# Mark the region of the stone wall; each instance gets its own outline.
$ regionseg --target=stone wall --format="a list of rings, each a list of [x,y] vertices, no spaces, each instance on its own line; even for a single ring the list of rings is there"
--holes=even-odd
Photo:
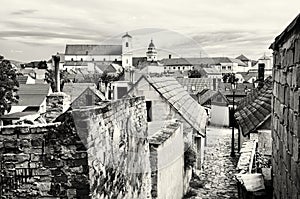
[[[147,139],[147,124],[145,111],[145,102],[143,98],[131,98],[109,103],[107,102],[98,107],[86,109],[80,109],[67,112],[57,118],[56,121],[61,123],[50,124],[41,126],[7,126],[0,129],[0,198],[81,198],[150,198],[150,180],[149,145]]]
[[[274,59],[273,77],[274,81],[273,93],[272,128],[272,140],[273,156],[272,160],[273,170],[273,176],[274,198],[299,198],[300,192],[300,157],[299,153],[300,131],[299,99],[300,87],[300,45],[299,22],[298,25],[298,30],[293,30],[293,28],[289,28],[280,37],[278,37],[272,47],[274,51],[273,55]]]
[[[138,98],[124,99],[108,103],[104,103],[99,107],[84,109],[73,110],[72,114],[76,125],[77,131],[82,141],[86,146],[88,154],[88,158],[91,195],[92,198],[146,198],[150,197],[150,180],[149,145],[147,139],[146,105],[143,97]]]
[[[0,137],[0,198],[40,198],[44,197],[51,198],[89,198],[88,167],[87,154],[85,148],[77,135],[72,128],[72,122],[68,118],[64,124],[52,124],[40,126],[9,126],[1,128]]]

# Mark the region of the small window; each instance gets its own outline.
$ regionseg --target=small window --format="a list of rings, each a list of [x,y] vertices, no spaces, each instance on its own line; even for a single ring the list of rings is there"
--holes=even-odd
[[[129,47],[129,43],[127,41],[126,43],[126,47]]]
[[[117,59],[115,59],[115,62],[117,62]]]
[[[192,86],[192,91],[195,91],[196,89],[196,87],[194,86]]]
[[[180,70],[180,67],[178,67],[178,70]]]
[[[173,67],[174,71],[176,68],[177,67]]]
[[[183,70],[185,70],[185,67],[182,67]]]
[[[126,64],[130,63],[129,62],[128,58],[127,60],[126,58]]]
[[[167,68],[168,67],[164,67],[165,71]]]
[[[105,57],[104,59],[103,57],[103,61],[106,61]]]
[[[229,69],[227,70],[231,70],[231,66],[226,67]]]
[[[222,70],[226,70],[226,66],[222,66]]]
[[[71,61],[74,61],[73,57],[72,59],[71,57]]]
[[[82,61],[83,61],[83,58],[79,59]]]
[[[151,122],[152,120],[152,102],[150,101],[146,101],[146,105],[147,115],[147,122]]]
[[[94,61],[94,58],[92,58],[92,61]]]

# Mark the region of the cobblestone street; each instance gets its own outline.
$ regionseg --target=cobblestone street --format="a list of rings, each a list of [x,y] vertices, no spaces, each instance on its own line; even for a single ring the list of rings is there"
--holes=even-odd
[[[232,132],[230,128],[225,128],[209,127],[207,130],[207,143],[205,151],[205,158],[204,162],[203,169],[199,176],[203,186],[203,188],[199,188],[195,190],[197,196],[191,198],[200,199],[223,198],[238,198],[236,183],[235,179],[234,181],[235,168],[239,157],[233,158],[230,157],[231,145],[231,132]],[[237,130],[235,130],[235,139],[236,141],[235,146],[237,150]]]

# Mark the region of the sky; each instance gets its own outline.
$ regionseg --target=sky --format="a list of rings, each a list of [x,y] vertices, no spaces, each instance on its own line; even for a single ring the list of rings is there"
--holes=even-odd
[[[236,57],[242,53],[252,59],[257,59],[265,53],[271,55],[269,47],[274,40],[299,13],[300,4],[299,0],[201,0],[84,0],[1,0],[0,13],[0,53],[9,59],[21,61],[46,60],[50,59],[51,55],[60,52],[64,52],[66,44],[120,44],[122,35],[127,31],[133,38],[133,46],[136,51],[135,56],[145,56],[146,48],[152,38],[159,51],[158,58],[165,58],[169,53],[174,57],[204,57],[221,56]]]

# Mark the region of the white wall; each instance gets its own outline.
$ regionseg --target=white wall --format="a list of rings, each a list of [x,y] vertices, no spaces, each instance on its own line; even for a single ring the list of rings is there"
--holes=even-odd
[[[183,196],[183,190],[184,186],[183,182],[184,170],[184,147],[183,134],[181,128],[178,128],[175,132],[169,139],[159,146],[157,151],[158,155],[158,176],[157,180],[158,199],[181,199]]]
[[[229,108],[225,106],[211,105],[211,124],[216,125],[225,126],[229,126]]]
[[[81,61],[82,58],[82,61],[113,61],[118,60],[116,61],[121,61],[122,56],[120,55],[65,55],[65,61],[72,61],[73,58],[73,61]]]

